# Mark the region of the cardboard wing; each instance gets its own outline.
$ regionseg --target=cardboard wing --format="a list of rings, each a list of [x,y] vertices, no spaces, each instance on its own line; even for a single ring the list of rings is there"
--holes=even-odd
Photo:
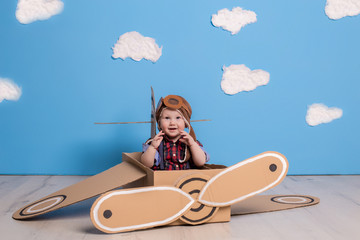
[[[321,201],[319,198],[313,196],[303,195],[258,195],[248,199],[247,199],[231,206],[231,215],[239,215],[259,213],[270,212],[290,209],[294,208],[305,207],[317,204]]]
[[[79,202],[117,188],[145,177],[146,173],[140,168],[128,162],[123,162],[101,173],[86,179],[80,182],[58,191],[32,203],[20,209],[13,214],[13,218],[17,220],[31,218]]]

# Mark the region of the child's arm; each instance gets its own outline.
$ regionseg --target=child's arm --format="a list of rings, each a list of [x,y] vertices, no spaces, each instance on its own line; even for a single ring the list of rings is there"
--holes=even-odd
[[[188,145],[190,149],[192,157],[192,159],[194,163],[197,167],[202,167],[206,162],[206,156],[204,152],[200,147],[199,145],[187,132],[183,131],[181,134],[182,138],[181,136],[180,141]]]
[[[154,161],[155,155],[157,150],[156,150],[159,146],[163,138],[164,133],[161,130],[153,139],[150,146],[148,148],[142,155],[140,160],[142,164],[150,168],[154,165]]]

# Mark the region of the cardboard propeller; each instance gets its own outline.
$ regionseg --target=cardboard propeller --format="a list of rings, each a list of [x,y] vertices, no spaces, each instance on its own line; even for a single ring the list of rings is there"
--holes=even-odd
[[[118,190],[107,193],[97,199],[93,205],[91,211],[91,218],[94,225],[100,230],[108,233],[112,233],[128,231],[153,227],[168,224],[179,219],[185,223],[194,225],[206,222],[212,218],[219,207],[226,207],[245,199],[265,191],[279,184],[285,178],[288,168],[288,162],[284,156],[275,152],[266,152],[264,153],[224,169],[213,177],[199,173],[186,176],[177,183],[175,187],[166,186],[162,187],[146,187],[129,190]],[[235,187],[233,183],[252,183],[250,184],[241,184]]]

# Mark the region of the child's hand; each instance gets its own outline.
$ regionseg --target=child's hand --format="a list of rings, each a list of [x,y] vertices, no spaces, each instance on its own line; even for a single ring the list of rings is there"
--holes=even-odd
[[[151,146],[155,148],[156,149],[158,148],[160,144],[163,139],[163,137],[165,133],[161,130],[153,139],[151,143]]]
[[[196,144],[195,140],[185,131],[181,131],[180,136],[181,134],[181,138],[178,140],[183,143],[184,143],[190,147],[195,144]]]

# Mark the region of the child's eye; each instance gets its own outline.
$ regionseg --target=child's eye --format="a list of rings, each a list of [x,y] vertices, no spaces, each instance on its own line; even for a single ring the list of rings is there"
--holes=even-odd
[[[165,117],[165,119],[170,119],[170,117]]]
[[[175,118],[177,119],[181,119],[181,117],[179,116],[177,117]]]

